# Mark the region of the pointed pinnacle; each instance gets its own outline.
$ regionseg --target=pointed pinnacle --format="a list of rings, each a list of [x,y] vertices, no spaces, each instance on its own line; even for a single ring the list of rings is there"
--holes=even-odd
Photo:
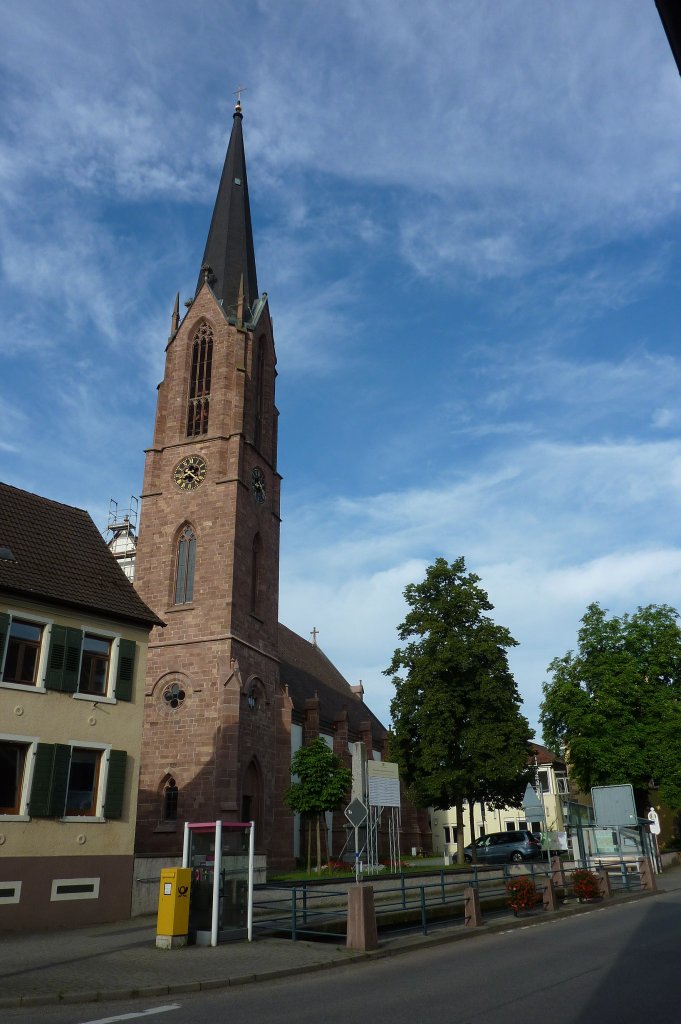
[[[179,313],[179,303],[180,295],[177,291],[174,305],[173,312],[171,319],[171,337],[175,334],[178,329],[180,316]]]

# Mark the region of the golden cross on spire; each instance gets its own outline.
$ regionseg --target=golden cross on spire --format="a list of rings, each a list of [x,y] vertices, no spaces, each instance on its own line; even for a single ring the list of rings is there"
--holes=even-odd
[[[242,86],[238,86],[234,93],[238,99],[236,105],[239,109],[241,105],[241,92],[246,91],[246,87]]]

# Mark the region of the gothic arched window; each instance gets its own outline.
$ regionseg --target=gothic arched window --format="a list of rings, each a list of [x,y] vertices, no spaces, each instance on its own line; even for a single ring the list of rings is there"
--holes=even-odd
[[[173,821],[177,820],[178,812],[178,801],[179,791],[174,778],[169,778],[163,792],[162,820],[167,821]]]
[[[193,593],[196,547],[196,539],[192,526],[188,525],[182,530],[179,538],[177,550],[177,560],[175,590],[175,604],[190,603],[193,599]]]
[[[265,366],[265,337],[259,338],[256,357],[255,386],[256,402],[255,425],[255,432],[254,441],[256,448],[260,448],[262,444],[263,425],[264,415],[264,388]]]
[[[253,540],[252,550],[251,571],[251,613],[255,615],[260,615],[261,595],[262,551],[262,545],[260,534],[256,534]]]
[[[203,321],[199,326],[193,339],[187,417],[187,436],[194,436],[207,433],[209,412],[212,365],[212,359],[213,337],[211,327]]]

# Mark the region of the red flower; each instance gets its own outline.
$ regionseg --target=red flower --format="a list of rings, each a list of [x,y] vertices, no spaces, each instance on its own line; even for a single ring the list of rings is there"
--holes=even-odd
[[[505,886],[508,894],[508,904],[516,914],[520,911],[530,909],[542,900],[541,894],[537,892],[535,883],[531,876],[521,875],[508,881]]]
[[[578,869],[573,872],[572,877],[574,893],[577,898],[581,900],[588,900],[600,897],[600,888],[598,875],[591,871],[583,869]]]

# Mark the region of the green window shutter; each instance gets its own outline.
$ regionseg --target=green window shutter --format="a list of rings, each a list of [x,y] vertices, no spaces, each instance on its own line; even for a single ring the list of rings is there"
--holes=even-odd
[[[71,752],[70,747],[62,744],[51,744],[37,743],[34,761],[32,786],[29,801],[29,812],[32,817],[52,817],[61,816],[64,810]]]
[[[125,782],[127,755],[126,751],[116,750],[110,750],[109,756],[108,772],[103,814],[106,819],[117,819],[121,818],[125,787]]]
[[[61,690],[62,686],[62,676],[66,652],[66,628],[53,624],[51,630],[51,638],[45,682],[46,689]]]
[[[117,675],[114,695],[117,700],[131,701],[133,693],[136,646],[136,642],[122,638],[119,643],[119,654]]]
[[[28,809],[31,816],[36,817],[50,817],[50,802],[52,771],[54,756],[54,744],[37,743],[34,759],[32,783]]]
[[[9,633],[10,616],[6,613],[0,613],[0,672],[3,665],[3,661],[7,640]]]
[[[71,750],[70,746],[55,743],[50,798],[50,817],[59,817],[63,816],[66,804],[66,797],[71,757]]]
[[[78,676],[82,639],[82,631],[57,625],[52,625],[51,638],[45,682],[46,689],[58,690],[66,692],[76,692],[78,685]]]
[[[68,628],[66,631],[66,650],[61,689],[65,692],[76,692],[78,688],[81,651],[83,635],[80,630]]]

